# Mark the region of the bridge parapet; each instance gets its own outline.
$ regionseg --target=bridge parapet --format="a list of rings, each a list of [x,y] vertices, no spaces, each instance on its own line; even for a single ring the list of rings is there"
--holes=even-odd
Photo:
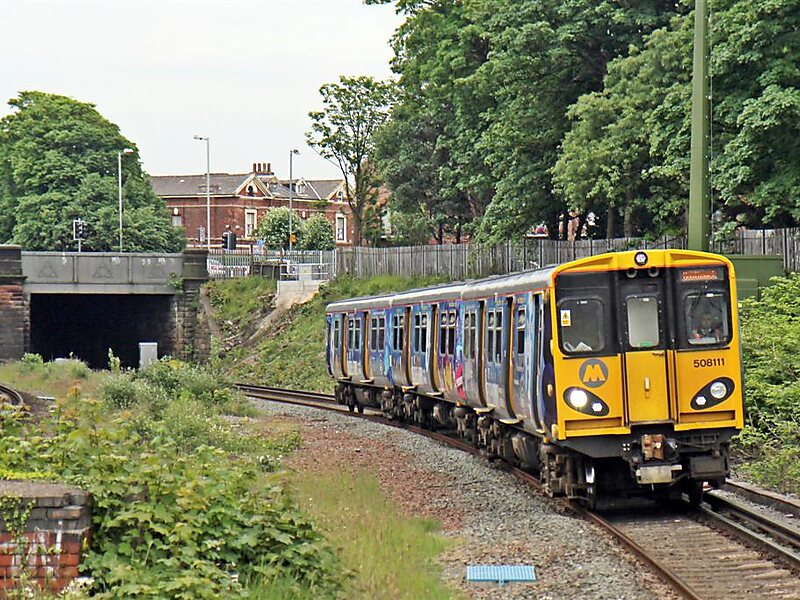
[[[174,294],[183,274],[184,254],[115,253],[40,252],[23,251],[21,256],[22,270],[26,277],[25,287],[28,292],[52,293],[151,294]]]

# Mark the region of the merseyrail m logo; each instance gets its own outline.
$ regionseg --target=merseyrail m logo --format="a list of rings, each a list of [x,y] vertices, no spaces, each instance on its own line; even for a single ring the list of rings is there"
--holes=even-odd
[[[601,360],[595,359],[588,359],[580,366],[579,373],[579,377],[582,383],[588,387],[593,388],[602,386],[606,381],[608,377],[608,370],[606,365]]]

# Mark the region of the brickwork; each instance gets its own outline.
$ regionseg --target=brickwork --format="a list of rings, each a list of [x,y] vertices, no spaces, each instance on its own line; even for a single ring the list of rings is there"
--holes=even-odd
[[[28,347],[29,331],[29,316],[28,305],[24,291],[24,283],[25,279],[22,273],[21,258],[21,250],[19,246],[0,246],[0,361],[20,359]]]
[[[207,361],[210,356],[210,330],[207,319],[201,308],[200,295],[200,288],[208,279],[206,268],[207,253],[206,249],[187,249],[184,254],[182,293],[175,297],[176,309],[173,313],[176,320],[174,324],[176,355],[186,360],[201,363]]]
[[[46,590],[57,592],[65,588],[73,578],[78,577],[81,554],[91,537],[91,507],[89,494],[78,489],[55,484],[3,481],[0,485],[0,496],[4,497],[0,522],[0,594],[5,595],[8,590],[18,587],[26,581],[36,584]],[[27,517],[25,524],[15,523],[12,506],[19,507],[22,515]]]

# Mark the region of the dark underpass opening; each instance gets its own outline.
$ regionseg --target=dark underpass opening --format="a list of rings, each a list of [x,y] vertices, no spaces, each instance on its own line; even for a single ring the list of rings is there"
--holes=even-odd
[[[42,356],[46,360],[74,357],[82,360],[94,369],[109,368],[109,349],[120,359],[123,367],[139,367],[139,342],[157,342],[159,357],[173,352],[173,341],[172,296],[166,295],[40,294],[32,294],[30,300],[30,337],[31,351]]]

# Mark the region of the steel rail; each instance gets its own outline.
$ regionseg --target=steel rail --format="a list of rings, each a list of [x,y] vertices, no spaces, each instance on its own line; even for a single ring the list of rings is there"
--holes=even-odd
[[[715,523],[722,526],[747,540],[763,546],[797,570],[800,570],[800,529],[788,525],[766,515],[753,510],[740,502],[724,496],[711,492],[706,494],[704,499],[710,508],[702,506],[698,507],[701,513]]]
[[[10,399],[12,404],[19,405],[26,405],[26,404],[22,395],[20,392],[10,387],[0,383],[0,395],[5,395]]]
[[[448,446],[476,455],[481,455],[481,450],[473,445],[440,433],[388,419],[379,414],[363,414],[353,413],[337,403],[332,395],[304,392],[244,384],[237,384],[237,388],[249,395],[263,399],[335,411],[387,425],[406,429]],[[553,499],[566,509],[598,525],[617,539],[636,556],[652,568],[655,574],[687,600],[703,600],[700,596],[679,576],[652,556],[642,547],[606,520],[571,501]],[[508,467],[508,471],[521,481],[540,491],[541,485],[537,477],[521,469],[514,467]],[[310,402],[302,398],[311,398]]]

